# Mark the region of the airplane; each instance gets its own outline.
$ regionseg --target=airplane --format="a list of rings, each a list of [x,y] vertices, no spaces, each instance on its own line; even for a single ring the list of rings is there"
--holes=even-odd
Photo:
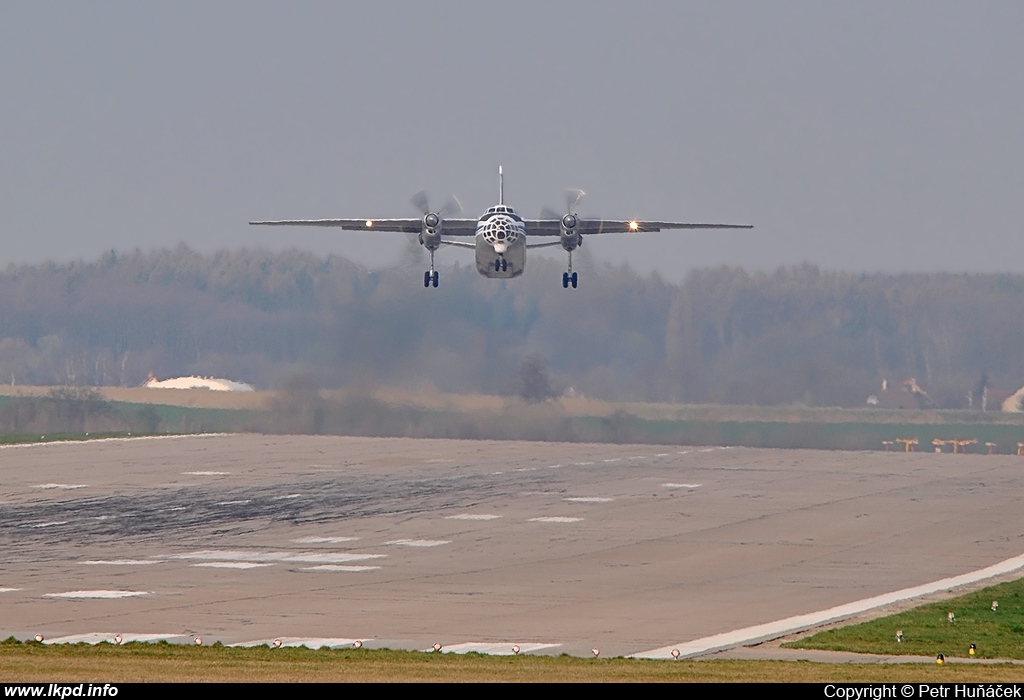
[[[571,189],[567,194],[567,214],[561,215],[548,209],[542,210],[540,219],[524,219],[504,203],[503,168],[499,166],[499,183],[498,204],[489,208],[479,219],[456,218],[463,208],[454,197],[440,210],[432,210],[424,191],[417,192],[410,201],[423,212],[421,218],[284,220],[272,221],[251,221],[249,225],[272,226],[312,226],[339,227],[346,230],[401,232],[418,235],[418,240],[430,253],[430,269],[424,273],[424,287],[438,287],[439,275],[434,264],[434,254],[443,245],[474,249],[477,271],[484,277],[494,279],[510,279],[524,274],[526,249],[559,246],[568,253],[568,268],[562,277],[562,287],[578,287],[578,273],[572,269],[572,252],[582,245],[584,237],[599,234],[653,232],[665,229],[751,229],[752,225],[685,223],[657,221],[602,219],[586,219],[576,215],[576,209],[585,192]],[[554,242],[527,243],[527,237],[558,237]],[[461,238],[476,237],[474,242],[447,239],[442,236]]]

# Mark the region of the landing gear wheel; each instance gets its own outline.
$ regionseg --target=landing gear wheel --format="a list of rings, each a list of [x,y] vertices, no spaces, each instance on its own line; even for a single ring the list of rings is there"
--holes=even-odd
[[[500,271],[501,267],[501,260],[496,258],[495,263],[495,272]]]
[[[570,278],[571,284],[574,289],[577,288],[578,278],[577,272],[573,272]]]
[[[432,286],[437,289],[439,280],[439,274],[437,270],[433,271],[431,276]]]
[[[570,280],[569,274],[566,271],[563,275],[562,282],[563,288],[568,288]]]
[[[431,280],[431,273],[429,270],[424,273],[424,287],[429,287]]]
[[[501,271],[503,272],[507,271],[507,260],[503,258],[501,260]]]

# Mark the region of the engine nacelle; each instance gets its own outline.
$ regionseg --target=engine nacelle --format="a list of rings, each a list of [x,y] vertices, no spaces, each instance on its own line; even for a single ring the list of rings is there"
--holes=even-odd
[[[429,250],[437,250],[441,244],[441,234],[443,223],[442,217],[433,212],[425,214],[422,221],[423,227],[419,237],[419,242]]]
[[[578,230],[579,221],[575,214],[566,214],[560,221],[560,242],[563,249],[570,252],[574,250],[582,244],[582,236]]]

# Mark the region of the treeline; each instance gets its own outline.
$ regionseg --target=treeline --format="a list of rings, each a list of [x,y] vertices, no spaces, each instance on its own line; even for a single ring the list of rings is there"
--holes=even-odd
[[[441,287],[424,290],[418,265],[370,272],[343,258],[248,250],[203,255],[182,246],[172,250],[103,255],[98,261],[10,267],[0,275],[0,382],[71,386],[138,385],[152,372],[162,378],[187,374],[224,376],[263,388],[279,388],[298,375],[324,388],[388,386],[511,395],[520,390],[524,363],[543,360],[552,387],[612,400],[861,406],[885,378],[892,384],[913,376],[939,407],[962,408],[986,386],[1013,391],[1024,383],[1024,275],[863,275],[822,271],[810,264],[761,274],[728,267],[695,271],[679,286],[620,267],[590,264],[583,268],[579,290],[561,289],[562,261],[533,257],[523,278],[502,283],[481,278],[470,264],[441,268]]]

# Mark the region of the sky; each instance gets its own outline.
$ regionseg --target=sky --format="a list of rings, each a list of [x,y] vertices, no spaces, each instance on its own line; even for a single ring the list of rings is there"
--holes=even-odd
[[[454,193],[473,217],[497,201],[497,166],[504,165],[506,201],[527,218],[563,205],[565,188],[586,189],[580,215],[755,225],[751,232],[680,231],[589,238],[584,249],[595,258],[680,281],[691,268],[728,265],[764,270],[805,262],[855,272],[1021,272],[1024,263],[1024,4],[1019,2],[865,1],[855,3],[630,1],[404,2],[43,2],[7,0],[0,8],[0,265],[97,258],[104,252],[186,245],[205,252],[254,246],[341,254],[371,268],[399,264],[407,242],[401,234],[249,227],[252,219],[416,216],[408,197],[425,187],[438,207]],[[438,262],[471,260],[471,251],[441,250]]]

